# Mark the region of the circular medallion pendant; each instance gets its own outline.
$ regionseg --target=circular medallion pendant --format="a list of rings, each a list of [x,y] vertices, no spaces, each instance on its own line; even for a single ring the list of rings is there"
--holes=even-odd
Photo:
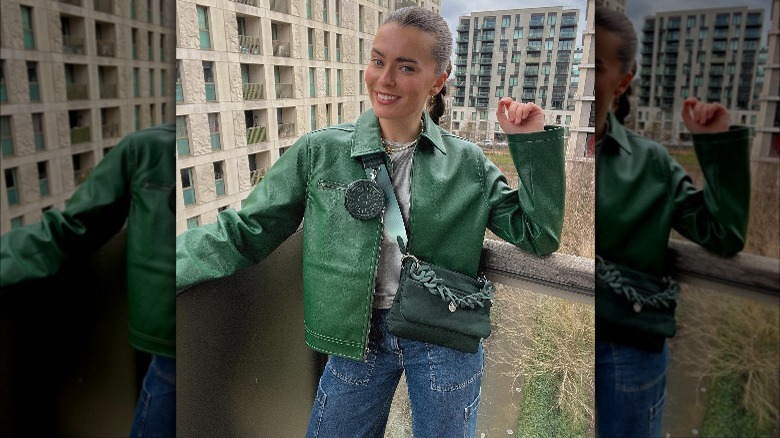
[[[375,182],[367,179],[362,179],[350,183],[346,190],[345,199],[345,206],[349,213],[355,218],[359,220],[369,220],[378,217],[381,213],[384,206],[384,192]]]

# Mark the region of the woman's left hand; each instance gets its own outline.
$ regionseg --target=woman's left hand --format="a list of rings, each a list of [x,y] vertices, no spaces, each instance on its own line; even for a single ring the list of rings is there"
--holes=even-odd
[[[542,131],[544,128],[544,112],[539,106],[533,103],[523,103],[515,101],[510,97],[504,97],[499,101],[496,115],[500,126],[506,134],[511,134],[526,133]]]

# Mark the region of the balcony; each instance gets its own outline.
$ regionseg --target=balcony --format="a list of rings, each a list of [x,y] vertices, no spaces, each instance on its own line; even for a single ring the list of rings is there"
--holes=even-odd
[[[289,83],[275,83],[276,94],[276,98],[293,98],[293,84]]]
[[[106,139],[109,138],[115,138],[119,137],[120,132],[119,127],[119,123],[106,123],[101,126],[102,138]]]
[[[285,14],[289,14],[290,6],[290,0],[270,0],[270,7],[271,11]]]
[[[295,123],[283,123],[278,125],[278,134],[279,138],[288,138],[296,136]]]
[[[118,98],[118,88],[116,83],[102,83],[99,85],[100,91],[100,95],[101,99],[105,99]]]
[[[96,44],[97,48],[96,52],[98,56],[109,57],[115,57],[115,44],[113,41],[101,40],[97,40]]]
[[[574,17],[568,18],[570,17],[562,17],[561,24],[561,26],[569,26],[576,25],[577,23],[576,19]]]
[[[541,19],[531,19],[529,25],[531,27],[544,27],[544,20],[543,18]]]
[[[254,186],[258,184],[262,179],[265,175],[267,171],[267,169],[256,169],[250,171],[250,182],[251,186]]]
[[[71,83],[66,85],[66,95],[68,100],[83,100],[88,98],[88,89],[87,84],[79,84]]]
[[[257,6],[257,0],[230,0],[236,3],[252,6]]]
[[[63,52],[67,54],[75,54],[84,55],[84,39],[83,37],[68,35],[63,35]]]
[[[273,56],[284,57],[291,57],[291,49],[290,51],[291,44],[289,41],[277,40],[273,40],[272,44],[273,46]]]
[[[91,132],[90,127],[79,127],[71,128],[70,133],[70,140],[71,144],[85,143],[91,141]]]
[[[567,32],[561,31],[559,35],[559,39],[572,39],[576,37],[576,33],[574,32]]]
[[[239,35],[239,40],[238,44],[240,52],[248,54],[261,54],[262,41],[259,37],[255,37],[244,35]]]
[[[243,83],[243,100],[257,100],[264,99],[264,84],[260,83]]]
[[[113,14],[113,0],[94,0],[94,9],[95,11]]]
[[[267,141],[267,131],[266,127],[261,125],[261,126],[247,128],[246,131],[247,144],[255,144],[265,142]]]

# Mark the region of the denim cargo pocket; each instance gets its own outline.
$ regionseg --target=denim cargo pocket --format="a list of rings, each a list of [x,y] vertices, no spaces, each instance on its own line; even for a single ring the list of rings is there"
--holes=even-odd
[[[431,389],[442,392],[455,391],[463,389],[474,383],[480,386],[483,366],[483,352],[481,343],[476,353],[466,353],[446,347],[426,343],[430,371]]]
[[[368,385],[372,376],[376,362],[376,354],[373,350],[369,350],[367,357],[365,361],[360,361],[337,356],[331,356],[327,363],[327,367],[334,376],[348,384],[364,386]]]

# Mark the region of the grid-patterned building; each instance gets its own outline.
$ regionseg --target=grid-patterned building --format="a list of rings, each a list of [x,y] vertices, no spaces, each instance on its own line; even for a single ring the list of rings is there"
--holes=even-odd
[[[460,17],[455,44],[455,59],[453,72],[455,79],[453,110],[453,130],[478,142],[501,140],[502,135],[495,116],[499,100],[506,95],[524,102],[535,102],[545,109],[550,123],[565,124],[573,115],[578,82],[573,72],[575,54],[583,54],[577,47],[577,29],[580,10],[558,7],[550,7],[479,12]]]
[[[761,54],[767,57],[759,62],[759,74],[762,78],[762,87],[757,83],[756,88],[760,87],[758,100],[759,108],[758,122],[755,127],[752,159],[763,159],[768,158],[776,163],[780,155],[780,109],[778,105],[780,101],[780,2],[774,0],[771,7],[771,27],[768,33],[767,50]]]
[[[174,80],[174,2],[166,0],[61,0],[8,0],[0,3],[0,141],[2,145],[2,172],[0,216],[0,232],[39,221],[43,210],[62,207],[77,186],[111,148],[125,135],[135,130],[173,120],[175,110],[172,97]]]
[[[685,129],[679,113],[685,97],[694,96],[707,102],[719,101],[731,111],[733,123],[754,124],[758,113],[762,79],[758,72],[764,16],[764,10],[744,7],[730,7],[664,12],[645,17],[641,38],[639,73],[641,80],[638,92],[639,104],[636,116],[638,132],[663,142],[674,143],[690,141],[690,136]]]
[[[178,173],[181,194],[177,201],[177,234],[193,226],[214,222],[219,211],[230,207],[237,208],[274,161],[305,132],[353,120],[370,105],[364,82],[364,76],[373,37],[387,13],[399,7],[417,5],[439,12],[440,1],[346,0],[178,0],[178,21],[176,78]]]

